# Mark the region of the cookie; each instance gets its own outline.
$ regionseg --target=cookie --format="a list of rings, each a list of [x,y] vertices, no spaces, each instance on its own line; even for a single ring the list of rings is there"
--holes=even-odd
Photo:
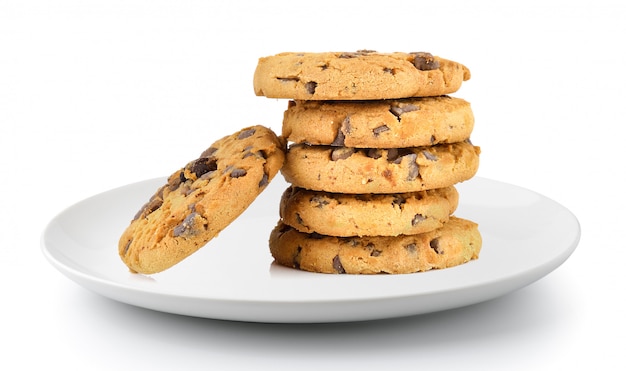
[[[469,138],[474,126],[474,117],[469,103],[463,99],[446,96],[439,97],[411,98],[395,100],[359,101],[291,101],[284,114],[282,135],[290,142],[318,145],[329,145],[368,148],[401,148],[433,145],[441,143],[461,142]]]
[[[121,236],[118,247],[120,257],[132,272],[147,274],[160,272],[173,266],[201,248],[241,214],[275,176],[284,162],[284,143],[273,131],[262,126],[252,126],[217,141],[201,154],[199,158],[190,162],[183,168],[173,173],[141,209]]]
[[[290,146],[287,152],[285,163],[281,171],[286,181],[300,188],[337,193],[363,194],[368,193],[405,193],[447,187],[469,179],[478,171],[480,148],[467,141],[450,144],[441,144],[433,146],[398,149],[359,149],[348,147],[316,146],[297,144]]]
[[[464,65],[423,52],[407,53],[400,52],[388,53],[379,53],[374,51],[363,50],[354,52],[295,53],[291,52],[260,58],[253,77],[255,95],[271,98],[284,98],[300,100],[372,100],[444,95],[458,91],[463,81],[470,79],[470,71]]]
[[[283,194],[280,204],[280,216],[283,222],[301,232],[343,237],[358,236],[390,236],[418,234],[428,232],[443,226],[457,207],[459,198],[458,192],[454,186],[418,192],[395,194],[364,194],[356,195],[311,191],[291,186]]]
[[[482,239],[476,223],[463,219],[453,217],[442,227],[433,231],[416,235],[403,235],[395,237],[335,237],[302,233],[280,221],[271,233],[269,243],[271,253],[277,263],[289,267],[312,272],[342,274],[374,274],[383,273],[396,274],[411,273],[453,267],[478,258],[482,245]]]

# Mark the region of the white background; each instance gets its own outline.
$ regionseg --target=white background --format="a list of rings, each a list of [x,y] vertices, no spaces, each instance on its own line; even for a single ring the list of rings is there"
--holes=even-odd
[[[527,370],[532,369],[623,369],[626,326],[624,298],[624,167],[623,137],[626,72],[626,12],[620,1],[514,1],[510,2],[428,1],[254,1],[0,1],[0,194],[2,201],[0,216],[0,336],[3,341],[1,369],[29,369],[41,363],[71,369],[314,369],[338,368]],[[477,121],[472,141],[483,149],[478,176],[504,181],[537,191],[569,208],[580,220],[583,236],[576,251],[562,266],[538,282],[502,298],[465,308],[409,318],[363,323],[324,325],[280,325],[237,323],[175,316],[132,307],[93,294],[64,277],[45,260],[39,246],[41,233],[50,219],[72,203],[115,187],[170,173],[194,157],[216,139],[245,126],[262,124],[279,131],[285,102],[254,96],[251,79],[258,57],[285,51],[353,51],[359,49],[386,51],[426,51],[467,64],[473,76],[455,95],[471,101]]]

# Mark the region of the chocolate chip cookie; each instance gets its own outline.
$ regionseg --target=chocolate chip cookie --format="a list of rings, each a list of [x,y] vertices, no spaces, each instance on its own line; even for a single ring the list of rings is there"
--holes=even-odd
[[[418,192],[395,194],[341,194],[307,190],[291,186],[283,194],[280,205],[280,215],[284,223],[301,232],[343,237],[358,236],[396,236],[402,234],[408,235],[424,233],[442,227],[447,221],[458,205],[459,196],[455,186]]]
[[[469,102],[462,99],[448,96],[413,98],[393,100],[359,101],[290,101],[287,109],[284,114],[282,134],[289,142],[351,147],[382,148],[399,148],[436,145],[434,144],[460,142],[469,138],[474,126],[474,118]]]
[[[298,187],[313,190],[340,193],[356,194],[375,193],[405,193],[447,187],[469,179],[478,171],[480,148],[467,141],[463,142],[423,147],[376,149],[323,146],[311,146],[303,144],[296,144],[289,147],[284,165],[281,171],[287,181]]]
[[[271,98],[284,98],[300,100],[372,100],[445,95],[458,91],[463,81],[470,79],[470,70],[463,65],[425,52],[399,53],[379,53],[368,49],[355,52],[297,53],[291,52],[260,58],[254,74],[253,86],[256,95]]]
[[[274,177],[284,162],[284,141],[268,128],[261,126],[251,126],[216,141],[196,159],[172,174],[135,216],[120,238],[118,248],[120,257],[132,272],[147,274],[160,272],[178,263],[205,245],[245,210]]]
[[[380,273],[399,274],[419,272],[456,266],[478,258],[482,245],[482,238],[475,223],[461,218],[452,217],[444,226],[430,232],[414,235],[402,235],[395,237],[334,237],[315,234],[302,233],[280,221],[271,233],[269,241],[271,253],[277,263],[289,267],[312,272],[339,274],[376,274]]]

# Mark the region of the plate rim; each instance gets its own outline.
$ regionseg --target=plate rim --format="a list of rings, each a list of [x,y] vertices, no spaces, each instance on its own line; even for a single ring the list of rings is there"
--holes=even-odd
[[[152,289],[124,284],[85,272],[65,264],[55,256],[47,240],[54,231],[55,225],[61,218],[75,208],[93,201],[99,197],[141,186],[151,182],[163,181],[164,177],[156,177],[113,188],[86,198],[63,209],[48,222],[40,237],[40,247],[48,262],[68,278],[95,293],[126,304],[169,313],[198,317],[254,322],[293,323],[344,322],[378,319],[416,315],[474,304],[509,293],[533,283],[556,269],[572,255],[578,245],[581,235],[580,222],[570,210],[554,200],[527,188],[496,180],[479,177],[473,177],[479,181],[490,182],[502,187],[513,187],[525,192],[529,192],[557,206],[569,216],[575,230],[570,237],[571,242],[555,257],[534,268],[537,272],[523,271],[498,282],[482,281],[478,284],[428,292],[416,292],[372,298],[347,298],[339,300],[322,300],[314,299],[280,300],[223,298],[191,296],[185,293],[165,292],[161,289]],[[426,296],[450,296],[460,292],[474,293],[487,286],[491,287],[500,286],[489,295],[477,297],[472,300],[452,300],[450,305],[433,308],[405,310],[394,310],[388,306],[397,301],[413,301]],[[387,315],[362,313],[350,316],[345,310],[326,315],[296,314],[280,317],[268,312],[264,307],[279,306],[302,309],[306,306],[306,313],[314,313],[317,307],[339,306],[352,307],[357,304],[363,305],[365,303],[375,311],[375,307],[386,308]],[[219,313],[221,308],[197,309],[198,304],[213,305],[248,306],[252,312],[255,307],[258,312],[254,315],[238,312],[230,314]],[[173,310],[167,301],[176,301],[195,304],[195,310]],[[134,294],[138,297],[152,299],[150,304],[140,300],[129,300],[123,293]]]

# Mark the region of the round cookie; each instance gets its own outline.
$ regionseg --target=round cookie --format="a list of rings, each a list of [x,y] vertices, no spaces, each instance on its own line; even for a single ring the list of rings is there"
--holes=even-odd
[[[358,236],[396,236],[401,234],[410,235],[428,232],[443,226],[458,206],[459,194],[454,186],[418,192],[395,194],[365,194],[359,195],[332,193],[307,190],[291,186],[283,194],[280,205],[280,215],[283,222],[301,232],[343,237]]]
[[[289,142],[312,144],[367,148],[400,148],[435,145],[435,144],[460,142],[469,138],[474,126],[474,117],[469,103],[463,99],[446,96],[438,97],[412,98],[393,100],[361,101],[290,101],[287,109],[284,114],[282,134]]]
[[[281,171],[286,181],[300,188],[337,193],[363,194],[368,193],[405,193],[447,187],[469,179],[478,171],[480,148],[467,141],[450,144],[441,144],[433,146],[398,149],[358,149],[347,147],[313,146],[302,144],[294,144],[288,149],[285,162]]]
[[[171,175],[166,184],[161,187],[140,210],[120,238],[118,247],[120,257],[132,272],[147,274],[160,272],[178,263],[202,247],[242,213],[275,176],[284,162],[284,142],[269,129],[262,126],[253,126],[241,130],[215,142],[196,159]]]
[[[354,52],[297,53],[291,52],[260,58],[255,71],[253,81],[255,95],[271,98],[284,98],[300,100],[372,100],[444,95],[457,91],[463,82],[471,76],[468,68],[461,64],[423,52],[405,53],[401,52],[383,53],[365,50]]]
[[[312,272],[342,274],[376,274],[380,273],[401,274],[453,267],[478,258],[482,245],[482,239],[476,223],[463,219],[452,217],[443,227],[430,232],[416,235],[402,235],[395,237],[334,237],[302,233],[284,224],[280,221],[271,233],[269,243],[271,253],[277,263],[289,267]]]

